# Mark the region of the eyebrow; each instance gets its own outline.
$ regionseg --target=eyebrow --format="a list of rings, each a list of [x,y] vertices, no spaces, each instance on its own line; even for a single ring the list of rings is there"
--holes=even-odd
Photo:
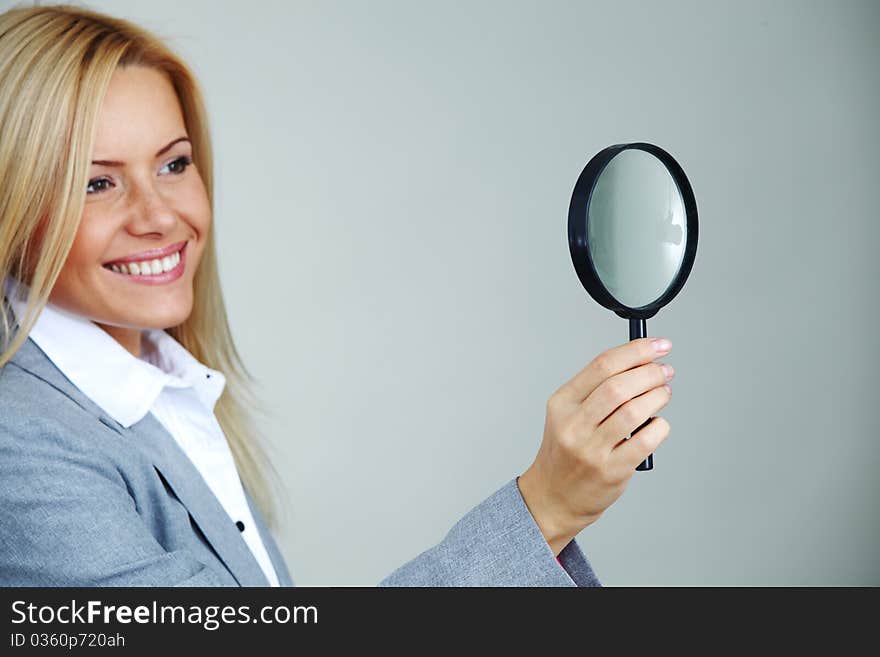
[[[155,157],[159,157],[170,149],[176,144],[182,141],[186,141],[191,143],[190,139],[186,137],[181,137],[174,140],[165,146],[156,153]],[[111,166],[118,167],[122,166],[126,163],[120,161],[104,160],[93,160],[92,165]]]

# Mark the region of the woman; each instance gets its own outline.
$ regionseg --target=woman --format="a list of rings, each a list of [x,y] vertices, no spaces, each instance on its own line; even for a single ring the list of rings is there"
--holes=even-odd
[[[211,144],[201,92],[189,68],[153,35],[130,23],[80,8],[62,5],[13,9],[0,15],[0,273],[5,289],[0,334],[0,582],[8,586],[239,586],[294,585],[270,532],[274,496],[269,465],[254,439],[249,377],[234,347],[220,289],[212,227],[213,196]],[[605,351],[549,398],[543,440],[533,464],[465,515],[439,543],[385,577],[382,585],[599,585],[599,581],[574,538],[622,494],[635,467],[667,437],[670,425],[659,416],[629,440],[627,436],[668,402],[671,368],[652,362],[670,349],[668,342],[644,338]]]

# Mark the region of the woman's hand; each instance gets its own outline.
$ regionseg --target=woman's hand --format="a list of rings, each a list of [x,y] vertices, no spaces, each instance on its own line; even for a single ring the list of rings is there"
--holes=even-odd
[[[670,425],[664,418],[656,417],[629,439],[625,438],[669,402],[672,393],[663,385],[674,375],[671,366],[651,362],[672,350],[668,340],[665,349],[654,347],[661,339],[648,337],[633,340],[603,352],[573,378],[552,394],[548,401],[543,441],[533,464],[517,480],[523,498],[555,555],[559,553],[583,528],[594,522],[623,492],[638,465],[662,443],[669,433]]]

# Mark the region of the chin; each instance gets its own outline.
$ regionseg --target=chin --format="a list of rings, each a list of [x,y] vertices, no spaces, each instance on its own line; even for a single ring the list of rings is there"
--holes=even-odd
[[[189,317],[191,313],[189,307],[184,311],[154,313],[145,317],[130,318],[128,321],[120,322],[120,324],[135,327],[142,329],[158,329],[162,330],[178,326],[186,321]]]
[[[172,328],[178,326],[186,321],[190,315],[190,311],[185,313],[181,313],[165,317],[155,328],[164,329]]]

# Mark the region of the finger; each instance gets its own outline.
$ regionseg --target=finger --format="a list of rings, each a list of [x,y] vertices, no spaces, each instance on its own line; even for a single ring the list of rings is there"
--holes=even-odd
[[[625,468],[627,472],[633,470],[658,448],[661,443],[668,437],[671,428],[669,423],[662,417],[656,416],[644,427],[627,439],[620,442],[617,447],[612,450],[610,460],[614,467]]]
[[[615,375],[640,365],[651,362],[658,357],[667,354],[671,349],[671,342],[668,349],[662,350],[656,350],[653,343],[659,338],[647,337],[633,340],[605,351],[596,356],[587,366],[557,390],[553,396],[563,401],[574,403],[579,403],[586,399],[602,382]]]
[[[635,431],[652,416],[668,404],[671,397],[671,392],[661,385],[650,390],[630,400],[619,408],[597,427],[596,433],[604,439],[611,450],[624,439]]]
[[[653,362],[632,368],[603,381],[582,403],[585,422],[592,428],[598,426],[625,404],[642,394],[666,383],[667,378],[663,363]],[[673,375],[674,371],[671,366],[667,366]]]

